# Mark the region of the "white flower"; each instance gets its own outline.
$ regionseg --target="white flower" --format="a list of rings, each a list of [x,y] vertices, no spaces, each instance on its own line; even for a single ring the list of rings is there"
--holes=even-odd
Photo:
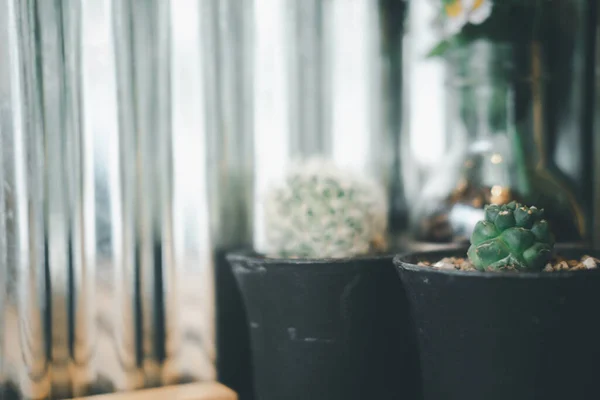
[[[447,28],[450,34],[458,34],[467,23],[476,24],[482,24],[491,14],[493,5],[492,0],[455,0],[444,6],[444,8],[447,18]]]

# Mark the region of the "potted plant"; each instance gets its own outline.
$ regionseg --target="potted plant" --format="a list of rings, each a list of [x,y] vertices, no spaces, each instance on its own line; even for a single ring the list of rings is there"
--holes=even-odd
[[[310,159],[289,170],[282,183],[269,191],[265,205],[265,224],[268,248],[266,252],[242,251],[228,255],[244,301],[249,322],[256,394],[260,400],[327,399],[418,399],[416,343],[408,326],[408,306],[386,245],[387,206],[383,189],[370,180],[361,178],[323,159]]]
[[[600,270],[597,250],[554,246],[554,237],[542,210],[512,202],[506,205],[488,205],[485,209],[485,219],[476,223],[468,249],[416,253],[398,256],[394,259],[409,300],[419,343],[425,400],[483,399],[488,400],[504,399],[519,400],[550,399],[600,399],[600,388],[596,380],[600,364],[600,319],[596,318],[596,308],[600,301]]]

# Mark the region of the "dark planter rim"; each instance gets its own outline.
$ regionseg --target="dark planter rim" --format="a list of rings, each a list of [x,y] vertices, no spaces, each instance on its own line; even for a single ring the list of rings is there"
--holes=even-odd
[[[355,256],[351,257],[335,258],[281,258],[269,257],[264,254],[251,249],[244,249],[235,251],[229,252],[226,257],[229,262],[259,264],[262,266],[304,266],[308,267],[315,266],[321,268],[323,264],[338,265],[342,264],[357,263],[372,261],[380,261],[391,260],[394,258],[395,252],[378,253]]]
[[[600,274],[600,267],[589,270],[544,272],[501,272],[479,271],[467,271],[440,269],[418,266],[413,260],[422,257],[429,260],[442,258],[459,254],[466,257],[468,246],[430,251],[409,252],[398,254],[393,258],[393,263],[399,271],[406,271],[430,274],[445,275],[449,277],[464,277],[486,279],[544,279],[548,280],[572,278],[578,276],[594,274]],[[591,247],[581,247],[561,246],[557,245],[556,252],[559,256],[563,252],[579,252],[582,256],[587,254],[591,255],[600,253],[600,249]]]

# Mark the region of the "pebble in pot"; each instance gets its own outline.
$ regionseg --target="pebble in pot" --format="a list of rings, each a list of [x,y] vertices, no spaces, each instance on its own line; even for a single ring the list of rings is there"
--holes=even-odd
[[[600,296],[600,270],[597,250],[555,246],[549,222],[545,220],[543,210],[513,202],[506,205],[490,205],[486,207],[485,220],[478,222],[471,237],[471,246],[466,249],[416,253],[397,256],[394,260],[409,299],[418,337],[425,400],[506,399],[516,400],[557,399],[583,400],[600,398],[600,387],[596,378],[600,368],[600,320],[596,317]]]
[[[408,304],[394,269],[391,256],[386,249],[387,206],[383,189],[372,181],[340,168],[328,160],[312,159],[299,164],[289,172],[281,184],[272,188],[265,203],[265,222],[268,249],[264,255],[253,251],[232,253],[228,256],[243,297],[250,326],[256,393],[260,400],[299,400],[418,399],[418,357],[416,353],[416,342],[408,316]]]

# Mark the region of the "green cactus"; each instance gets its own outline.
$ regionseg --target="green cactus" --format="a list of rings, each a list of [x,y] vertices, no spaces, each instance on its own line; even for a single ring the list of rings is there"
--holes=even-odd
[[[342,169],[327,160],[319,159],[310,159],[299,164],[288,173],[281,184],[272,188],[267,194],[264,206],[264,217],[267,255],[275,257],[296,258],[336,258],[356,256],[385,248],[385,236],[387,225],[387,202],[383,188],[371,180],[362,178],[351,172]]]
[[[552,256],[555,241],[548,224],[543,218],[544,209],[538,209],[534,206],[530,207],[523,206],[515,202],[504,205],[488,205],[485,209],[485,220],[477,222],[471,237],[471,245],[468,251],[468,256],[474,266],[479,270],[504,270],[533,271],[542,270]]]

